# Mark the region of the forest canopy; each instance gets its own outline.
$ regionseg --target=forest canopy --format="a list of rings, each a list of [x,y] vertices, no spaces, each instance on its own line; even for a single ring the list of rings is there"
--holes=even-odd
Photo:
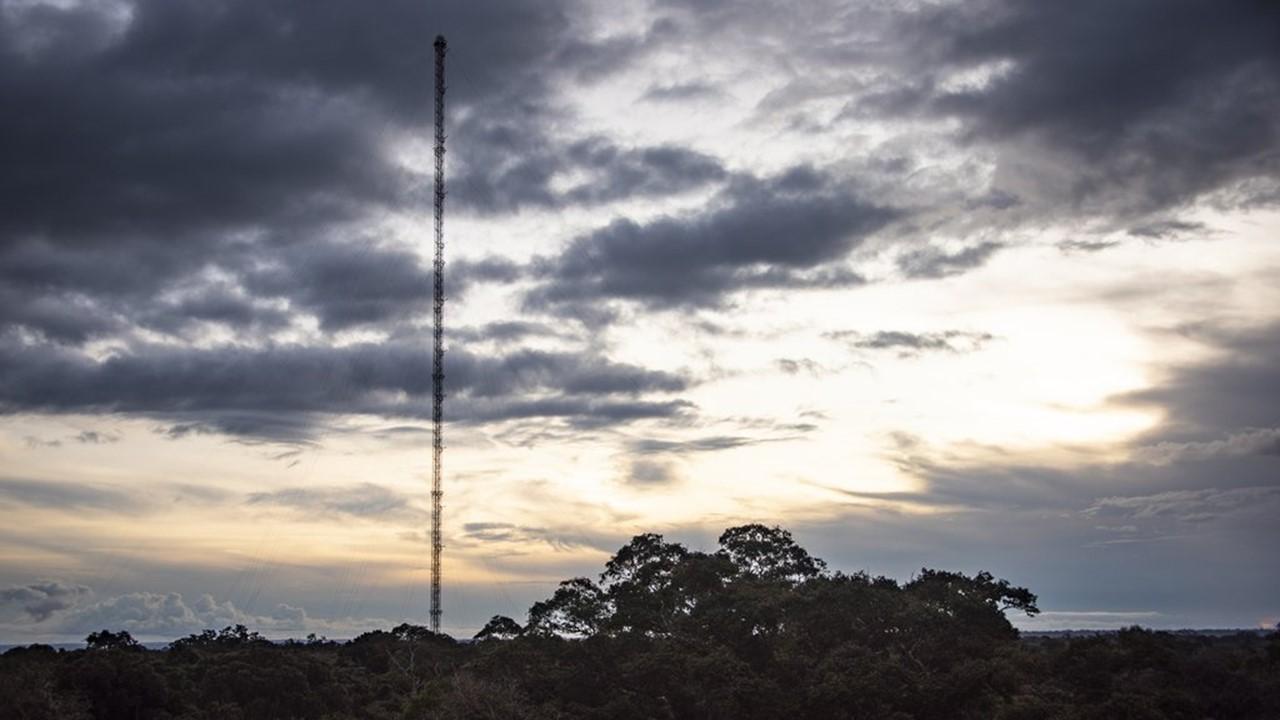
[[[653,533],[638,535],[613,555],[597,578],[573,577],[530,608],[524,623],[496,616],[470,641],[459,641],[409,623],[339,643],[312,636],[302,641],[273,642],[242,626],[205,631],[175,641],[162,651],[146,650],[123,630],[90,633],[84,650],[62,651],[39,645],[13,649],[0,657],[0,713],[12,718],[258,719],[281,718],[889,718],[894,720],[972,718],[1272,718],[1280,716],[1280,633],[1226,637],[1184,636],[1133,628],[1113,634],[1068,638],[1021,638],[1006,614],[1039,612],[1035,594],[983,571],[975,575],[925,569],[908,581],[831,571],[782,529],[755,524],[726,529],[715,552],[696,552]]]

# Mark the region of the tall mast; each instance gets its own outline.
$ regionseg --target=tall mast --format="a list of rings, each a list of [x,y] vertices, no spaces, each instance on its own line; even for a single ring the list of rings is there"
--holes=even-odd
[[[435,40],[435,93],[434,116],[435,123],[434,264],[433,340],[434,346],[432,379],[433,391],[432,421],[433,425],[432,447],[433,453],[432,476],[430,629],[439,634],[442,614],[441,602],[442,504],[443,402],[444,398],[443,342],[444,278],[444,233],[443,229],[445,190],[444,166],[445,148],[444,124],[445,120],[445,57],[447,48],[445,38],[439,34]]]

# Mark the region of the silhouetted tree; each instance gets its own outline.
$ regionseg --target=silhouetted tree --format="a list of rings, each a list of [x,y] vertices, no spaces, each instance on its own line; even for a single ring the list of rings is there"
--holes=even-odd
[[[601,628],[610,613],[604,592],[591,580],[579,577],[561,582],[551,599],[535,603],[529,611],[526,632],[535,633],[547,633],[579,637],[595,635]]]
[[[520,635],[524,631],[519,623],[506,616],[500,615],[494,615],[481,630],[474,635],[474,640],[495,639],[511,639]]]
[[[135,650],[143,648],[141,644],[133,638],[129,632],[122,630],[115,633],[105,629],[100,631],[91,633],[86,637],[86,647],[90,650]]]
[[[759,524],[749,524],[728,529],[719,538],[720,554],[729,559],[741,573],[763,579],[796,583],[818,576],[827,569],[824,561],[812,557],[795,542],[789,532],[778,527],[769,527]]]

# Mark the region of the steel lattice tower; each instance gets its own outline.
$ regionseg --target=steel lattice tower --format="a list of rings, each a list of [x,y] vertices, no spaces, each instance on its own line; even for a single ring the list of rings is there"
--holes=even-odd
[[[445,58],[447,47],[444,36],[440,35],[434,40],[435,58],[435,93],[434,116],[435,125],[434,256],[433,336],[434,344],[432,380],[433,390],[432,421],[433,425],[432,448],[433,452],[432,475],[430,630],[440,632],[441,615],[442,489],[443,417],[444,385],[443,311],[445,298],[444,289],[444,234],[443,229],[445,190],[444,166],[445,150],[444,116],[445,110]]]

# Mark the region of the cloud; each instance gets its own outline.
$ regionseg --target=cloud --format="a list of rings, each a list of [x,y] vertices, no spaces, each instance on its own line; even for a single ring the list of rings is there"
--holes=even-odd
[[[292,632],[300,634],[311,625],[304,609],[280,603],[268,615],[251,615],[228,601],[220,603],[206,593],[189,604],[181,593],[136,592],[120,595],[77,608],[55,620],[57,633],[78,634],[104,629],[125,630],[137,637],[175,638],[209,629],[219,629],[239,623],[266,633]]]
[[[451,106],[461,115],[548,96],[558,52],[576,33],[560,2],[511,1],[499,13],[457,0],[430,5],[394,0],[373,12],[337,1],[287,1],[269,6],[242,0],[178,1],[139,0],[122,13],[115,4],[7,4],[0,25],[0,97],[23,113],[0,117],[0,188],[0,336],[13,327],[56,342],[78,343],[157,332],[189,340],[212,323],[242,336],[282,331],[301,314],[314,314],[325,330],[402,319],[423,307],[424,275],[405,249],[366,234],[388,213],[421,205],[421,175],[405,167],[397,147],[430,123],[430,88],[420,80],[431,63],[430,31],[459,32],[467,37],[450,56],[467,67],[467,80],[451,87]],[[467,279],[492,279],[493,262],[474,268],[460,262],[451,274],[451,293],[465,292]]]
[[[693,453],[712,452],[735,449],[764,443],[784,441],[791,438],[780,437],[776,438],[758,438],[742,436],[718,435],[682,440],[666,440],[654,438],[641,438],[628,441],[627,446],[631,453],[643,455],[667,454],[680,455]]]
[[[1218,518],[1241,510],[1254,509],[1261,505],[1272,505],[1280,501],[1280,487],[1265,486],[1224,489],[1212,488],[1197,490],[1179,490],[1139,496],[1118,496],[1101,498],[1083,512],[1088,516],[1107,519],[1122,518],[1146,519],[1164,517],[1174,518],[1186,522],[1201,522]]]
[[[896,262],[900,271],[909,278],[935,279],[960,274],[984,265],[996,252],[1004,248],[1004,244],[987,241],[954,252],[931,246],[926,248],[905,252],[898,257]]]
[[[19,348],[0,346],[0,412],[137,413],[167,422],[171,438],[210,431],[290,441],[306,440],[331,418],[349,413],[412,418],[429,417],[431,385],[423,338],[405,338],[394,341],[354,344],[341,347],[283,345],[260,348],[224,347],[205,349],[147,346],[99,360],[58,346],[38,345]],[[503,355],[480,355],[456,348],[446,355],[446,384],[451,397],[450,419],[459,422],[491,422],[534,417],[563,417],[582,424],[621,422],[634,418],[672,416],[690,407],[686,401],[648,397],[683,392],[693,381],[683,375],[616,362],[592,352],[519,350]]]
[[[1117,241],[1098,241],[1076,240],[1068,240],[1057,243],[1057,247],[1065,254],[1078,253],[1092,253],[1097,252],[1118,246],[1120,243]]]
[[[1114,630],[1135,626],[1151,627],[1164,624],[1165,614],[1155,611],[1068,610],[1047,610],[1034,617],[1019,616],[1010,620],[1023,631],[1036,631],[1069,629],[1085,631],[1098,630]]]
[[[82,483],[61,482],[4,477],[0,477],[0,504],[17,504],[26,506],[68,511],[77,510],[99,510],[117,513],[133,513],[145,509],[146,503],[131,493],[109,487]]]
[[[1205,231],[1207,226],[1203,223],[1174,220],[1164,220],[1162,221],[1154,221],[1133,227],[1128,230],[1128,235],[1154,240],[1175,238],[1188,233]]]
[[[82,444],[112,444],[120,441],[120,436],[115,434],[90,430],[79,432],[73,439]]]
[[[396,623],[381,618],[313,617],[302,607],[279,602],[268,611],[260,614],[227,601],[219,602],[210,594],[199,594],[191,601],[183,593],[139,591],[97,599],[90,587],[54,580],[48,580],[21,586],[0,589],[0,630],[14,637],[34,637],[59,642],[82,638],[89,633],[104,629],[123,630],[143,640],[171,640],[208,629],[219,629],[240,624],[271,637],[301,637],[310,631],[334,637],[352,637],[366,630],[390,627]]]
[[[4,179],[7,206],[0,232],[6,251],[0,259],[10,280],[54,298],[75,300],[92,310],[78,328],[45,314],[42,328],[62,337],[82,337],[92,329],[108,329],[121,300],[147,298],[212,262],[232,266],[263,244],[257,238],[284,238],[401,204],[412,185],[384,148],[386,127],[418,125],[429,102],[410,57],[428,61],[430,49],[402,29],[411,25],[466,23],[468,11],[458,3],[425,9],[401,1],[372,14],[337,4],[286,3],[267,9],[248,2],[218,2],[217,12],[202,11],[196,3],[133,3],[124,29],[110,28],[106,5],[82,4],[59,10],[45,5],[7,11],[0,30],[8,47],[37,28],[60,41],[38,51],[9,54],[0,77],[5,96],[24,108],[22,119],[7,115]],[[530,14],[511,4],[510,19],[524,21],[524,31],[539,27]],[[244,313],[224,296],[216,306],[202,308],[220,315]],[[522,44],[509,43],[486,59],[500,65]],[[42,307],[35,296],[27,306],[26,321]],[[475,27],[501,33],[500,24],[480,22]],[[378,43],[361,42],[362,33],[377,33]],[[188,302],[183,310],[199,314],[203,309]]]
[[[1280,455],[1280,428],[1248,430],[1230,434],[1223,438],[1209,441],[1163,442],[1137,448],[1134,452],[1135,459],[1159,465],[1193,461],[1203,461],[1220,457],[1254,455]]]
[[[797,375],[803,372],[816,377],[830,373],[831,371],[820,363],[808,358],[778,358],[774,360],[774,364],[779,370],[788,375]]]
[[[451,149],[459,159],[508,152],[500,139],[468,131],[473,118],[519,120],[541,152],[557,157],[580,153],[581,162],[617,179],[609,197],[681,189],[722,175],[715,160],[681,148],[617,148],[601,137],[588,142],[552,139],[523,108],[550,105],[558,77],[577,73],[566,47],[598,60],[613,51],[585,40],[566,3],[512,0],[498,11],[454,0],[431,4],[394,0],[372,12],[335,0],[262,4],[243,0],[161,2],[142,0],[121,11],[115,4],[9,4],[0,21],[0,93],[22,113],[0,116],[0,188],[0,342],[13,342],[12,330],[71,345],[106,339],[126,342],[141,333],[203,340],[210,327],[250,339],[284,331],[309,314],[327,331],[404,320],[423,310],[430,285],[412,253],[383,236],[386,216],[422,206],[423,173],[404,161],[405,149],[431,122],[431,93],[421,71],[431,66],[430,32],[459,33],[463,38],[449,57],[467,71],[450,89]],[[517,270],[505,259],[450,263],[449,292],[458,297],[471,282],[506,281]],[[538,118],[563,126],[558,113]],[[588,182],[579,195],[603,186]]]
[[[469,522],[463,524],[461,542],[488,545],[502,544],[525,545],[536,543],[544,543],[557,551],[575,550],[584,548],[609,552],[615,549],[616,539],[611,537],[600,537],[578,531],[526,526],[503,522]]]
[[[10,587],[0,589],[0,609],[15,608],[34,622],[43,622],[56,613],[72,607],[92,594],[90,588],[82,585],[65,583],[53,580],[46,580],[22,586]]]
[[[587,430],[621,425],[629,422],[648,419],[679,420],[691,414],[697,407],[687,400],[601,400],[579,397],[567,397],[536,400],[508,400],[477,398],[459,403],[462,422],[486,423],[530,419],[555,419],[565,421],[570,429]],[[567,437],[555,434],[546,434],[552,429],[544,422],[540,428],[543,437]],[[571,437],[580,435],[569,433]]]
[[[246,290],[265,301],[282,300],[295,312],[305,312],[319,319],[321,329],[329,332],[359,326],[384,324],[420,318],[430,311],[433,298],[433,270],[421,264],[416,254],[404,248],[381,245],[374,241],[344,240],[292,244],[273,255],[268,253],[256,260],[253,269],[242,275]],[[450,262],[446,276],[446,292],[455,300],[461,299],[474,284],[488,282],[510,282],[519,276],[521,269],[514,263],[498,256],[475,260],[466,258]]]
[[[449,336],[452,341],[463,343],[473,343],[493,341],[502,343],[519,341],[529,337],[563,337],[563,330],[546,323],[529,321],[496,321],[477,327],[463,327],[449,329]]]
[[[210,505],[220,503],[230,495],[219,488],[181,483],[154,485],[145,493],[132,487],[54,480],[0,477],[0,506],[14,506],[52,510],[80,517],[97,512],[136,516],[159,512],[171,504],[186,503]]]
[[[881,111],[915,108],[930,114],[961,118],[969,139],[996,147],[1003,176],[1019,181],[1018,191],[1036,186],[1077,207],[1120,213],[1147,213],[1178,206],[1205,193],[1236,186],[1245,181],[1276,177],[1280,134],[1280,10],[1268,2],[1242,2],[1225,9],[1194,1],[1112,3],[1100,0],[1069,5],[995,0],[981,3],[948,4],[905,15],[902,29],[917,60],[904,62],[910,88],[861,101]],[[954,79],[967,71],[974,79],[966,83]],[[1238,200],[1251,202],[1248,191]],[[1147,31],[1158,23],[1161,33]]]
[[[414,522],[423,520],[425,513],[412,504],[411,498],[390,488],[366,482],[343,487],[307,488],[291,488],[268,492],[259,492],[248,495],[246,501],[248,505],[281,507],[292,510],[308,518],[315,520],[343,517],[379,520],[400,520]]]
[[[483,214],[510,213],[528,207],[550,209],[591,206],[622,200],[673,195],[719,183],[729,175],[717,158],[673,144],[624,148],[598,136],[561,145],[538,134],[536,127],[514,118],[510,126],[486,128],[486,134],[502,140],[467,156],[460,173],[452,181],[461,211]],[[568,187],[558,188],[560,179],[570,179]]]
[[[561,2],[506,2],[500,12],[463,2],[420,3],[394,0],[371,12],[333,0],[280,2],[269,7],[239,0],[217,0],[215,9],[200,2],[133,2],[122,29],[107,5],[17,6],[6,12],[0,30],[9,54],[0,83],[27,112],[5,128],[7,166],[15,179],[31,167],[43,170],[10,187],[8,222],[39,225],[52,232],[73,225],[135,227],[140,223],[177,224],[187,230],[197,218],[215,224],[316,212],[347,213],[353,201],[387,200],[407,189],[381,144],[388,131],[429,125],[432,96],[421,72],[432,65],[431,33],[460,34],[449,57],[467,76],[450,87],[450,100],[461,110],[512,101],[539,102],[548,94],[553,72],[575,70],[559,55],[568,43],[583,46]],[[37,50],[20,51],[25,36],[38,32],[52,39]],[[48,212],[56,197],[58,214]]]
[[[680,102],[714,100],[724,97],[724,93],[712,83],[696,82],[664,84],[656,84],[649,87],[641,96],[642,100],[657,102]]]
[[[623,480],[625,484],[640,488],[649,488],[673,485],[679,481],[679,477],[672,463],[643,459],[636,459],[629,462],[626,468]]]
[[[1245,328],[1208,327],[1191,336],[1209,345],[1214,354],[1207,360],[1167,367],[1153,387],[1112,398],[1117,406],[1156,408],[1164,411],[1163,421],[1140,441],[1144,444],[1200,442],[1213,443],[1226,432],[1233,436],[1280,426],[1280,408],[1273,400],[1280,391],[1280,325],[1271,323]]]
[[[489,397],[546,387],[553,387],[568,394],[606,395],[611,394],[638,394],[648,392],[677,392],[688,388],[691,381],[682,375],[650,370],[632,364],[612,362],[589,354],[544,351],[527,349],[496,357],[470,355],[461,350],[450,353],[456,357],[456,366],[447,370],[459,389],[473,396]]]
[[[902,331],[878,331],[870,334],[853,331],[836,331],[824,333],[824,337],[834,340],[846,342],[853,348],[875,350],[898,350],[901,357],[912,357],[924,352],[946,352],[951,353],[972,352],[977,350],[995,337],[990,334],[951,330],[935,332],[917,333]]]
[[[863,279],[837,264],[866,237],[898,217],[896,211],[860,200],[839,186],[835,180],[804,166],[767,179],[739,178],[705,210],[687,215],[660,218],[643,224],[623,219],[573,240],[558,254],[535,261],[533,274],[542,282],[526,296],[526,307],[553,310],[612,299],[632,301],[651,308],[686,308],[721,305],[733,291],[755,288],[846,286],[860,283]]]

